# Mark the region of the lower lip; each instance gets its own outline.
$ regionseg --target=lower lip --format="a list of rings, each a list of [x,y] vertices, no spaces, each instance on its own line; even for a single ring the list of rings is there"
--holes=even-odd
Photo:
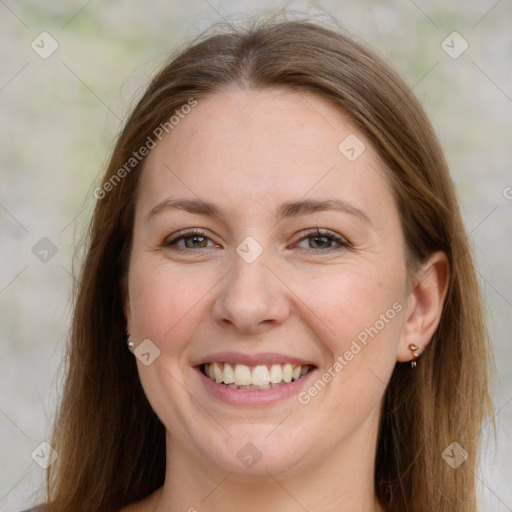
[[[199,367],[194,368],[199,375],[201,381],[207,390],[216,398],[231,405],[269,405],[280,401],[300,393],[301,389],[305,387],[310,380],[312,375],[316,373],[316,369],[310,371],[298,380],[269,389],[261,390],[233,389],[227,385],[218,383],[205,376]]]

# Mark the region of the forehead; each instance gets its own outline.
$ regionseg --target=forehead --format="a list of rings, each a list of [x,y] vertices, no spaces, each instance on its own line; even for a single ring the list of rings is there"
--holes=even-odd
[[[317,95],[283,89],[269,89],[245,91],[232,88],[198,100],[197,104],[148,155],[143,174],[139,199],[146,209],[170,196],[214,198],[240,214],[246,209],[257,204],[272,209],[272,204],[309,197],[313,198],[340,196],[358,201],[364,198],[370,203],[387,203],[387,207],[392,207],[392,196],[383,167],[376,153],[350,120],[340,109]]]

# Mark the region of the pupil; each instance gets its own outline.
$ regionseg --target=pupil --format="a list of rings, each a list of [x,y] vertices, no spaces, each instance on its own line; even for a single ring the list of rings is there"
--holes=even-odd
[[[316,247],[314,248],[318,248],[320,246],[324,247],[328,245],[329,243],[329,239],[326,237],[316,237],[312,240],[314,240],[314,244]]]
[[[204,247],[204,245],[205,237],[199,236],[194,236],[186,239],[186,246],[189,248],[200,247]]]

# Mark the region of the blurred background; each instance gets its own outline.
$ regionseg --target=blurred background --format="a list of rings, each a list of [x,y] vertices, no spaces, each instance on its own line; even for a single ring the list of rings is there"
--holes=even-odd
[[[494,387],[496,436],[492,424],[485,425],[484,464],[478,478],[483,512],[512,512],[512,276],[512,4],[511,0],[454,1],[392,0],[341,0],[310,2],[261,0],[257,3],[241,0],[136,1],[132,0],[26,1],[0,0],[0,499],[0,512],[19,511],[40,499],[44,473],[41,467],[51,454],[46,444],[61,386],[59,370],[71,314],[70,297],[79,260],[72,261],[95,201],[91,191],[97,186],[117,133],[131,104],[171,50],[222,18],[239,19],[271,12],[286,6],[318,20],[333,18],[370,43],[398,69],[428,111],[446,151],[478,263],[480,279],[485,292],[496,361]]]

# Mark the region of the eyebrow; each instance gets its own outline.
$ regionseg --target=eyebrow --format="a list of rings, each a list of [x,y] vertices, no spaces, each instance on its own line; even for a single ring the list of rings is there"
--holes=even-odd
[[[163,211],[173,209],[177,209],[189,212],[189,213],[210,216],[215,216],[220,217],[220,210],[212,203],[197,199],[166,199],[158,204],[149,211],[146,217],[146,223],[154,216]]]
[[[355,216],[368,223],[370,223],[370,219],[366,213],[348,201],[337,199],[328,199],[326,200],[303,200],[295,202],[286,203],[281,206],[279,210],[279,219],[313,213],[319,211],[326,211],[330,210],[339,211]]]
[[[335,199],[317,200],[310,199],[284,203],[278,210],[278,219],[281,220],[285,218],[300,216],[316,212],[334,210],[353,215],[370,224],[372,224],[368,216],[365,212],[346,200]],[[152,217],[163,211],[175,209],[182,210],[192,214],[202,215],[212,217],[221,217],[221,210],[216,206],[213,203],[199,199],[167,199],[159,203],[148,212],[145,222],[147,223]]]

